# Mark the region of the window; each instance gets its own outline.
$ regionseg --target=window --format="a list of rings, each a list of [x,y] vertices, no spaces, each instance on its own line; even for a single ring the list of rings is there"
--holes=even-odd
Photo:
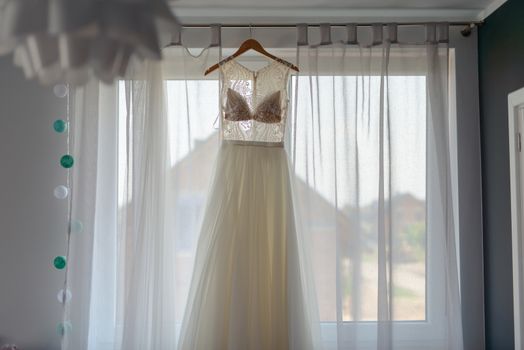
[[[380,96],[374,93],[381,77],[372,75],[365,79],[352,75],[341,75],[333,77],[319,77],[318,90],[344,90],[346,98],[340,99],[331,113],[342,116],[350,104],[358,120],[359,166],[357,175],[351,178],[343,173],[352,173],[357,169],[350,169],[355,159],[338,153],[352,141],[342,137],[344,122],[339,118],[340,124],[325,124],[317,136],[314,124],[319,120],[305,121],[300,132],[290,133],[288,141],[295,137],[297,147],[288,151],[299,157],[315,151],[333,152],[333,156],[295,166],[297,195],[315,200],[316,208],[308,220],[313,251],[313,266],[324,339],[336,339],[335,324],[340,313],[343,326],[348,328],[340,340],[349,342],[352,327],[368,330],[370,340],[376,332],[378,268],[377,230],[378,192],[376,180],[378,169],[376,158],[378,150],[376,137],[369,134],[370,124],[378,121],[362,117],[373,115],[380,106]],[[392,312],[398,337],[408,341],[418,337],[431,343],[431,334],[445,331],[435,327],[444,316],[444,272],[436,257],[443,247],[433,233],[443,229],[428,223],[426,196],[428,189],[434,186],[428,172],[426,153],[427,140],[426,109],[426,77],[414,71],[403,74],[391,74],[387,82],[390,95],[385,106],[394,120],[389,131],[390,144],[386,150],[394,166],[391,170],[391,194],[389,198],[390,211],[392,274],[391,292],[395,301]],[[172,218],[178,234],[174,248],[176,252],[176,282],[181,288],[176,296],[177,310],[177,321],[181,322],[191,277],[200,221],[205,208],[207,188],[213,173],[215,156],[218,146],[217,130],[219,82],[211,79],[181,80],[171,76],[167,83],[171,169],[170,182],[175,190]],[[289,126],[295,113],[310,116],[299,100],[308,96],[296,95],[296,84],[307,85],[309,77],[293,77],[290,84]],[[120,83],[120,133],[125,132],[125,101],[124,86]],[[333,147],[320,150],[321,142],[334,135]],[[332,103],[319,98],[318,105]],[[126,145],[120,143],[120,152],[126,152]],[[339,266],[334,257],[342,253]],[[338,187],[337,196],[333,196],[333,187]],[[334,172],[344,168],[335,178]],[[304,142],[305,138],[312,139],[312,143]],[[318,169],[312,179],[312,169]],[[126,190],[119,185],[119,191]]]

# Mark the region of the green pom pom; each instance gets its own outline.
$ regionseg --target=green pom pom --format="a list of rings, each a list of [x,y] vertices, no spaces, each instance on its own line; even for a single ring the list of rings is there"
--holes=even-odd
[[[66,266],[66,257],[62,256],[56,256],[53,262],[54,267],[59,270],[61,270],[65,268]]]
[[[62,322],[57,325],[57,332],[60,336],[64,336],[66,334],[71,332],[72,330],[72,326],[71,322],[67,321],[63,322],[62,324]]]
[[[72,168],[74,163],[74,158],[70,155],[64,155],[60,160],[60,162],[61,166],[67,169]]]
[[[53,124],[53,129],[58,133],[62,133],[66,131],[67,129],[67,122],[63,121],[65,120],[57,119]]]

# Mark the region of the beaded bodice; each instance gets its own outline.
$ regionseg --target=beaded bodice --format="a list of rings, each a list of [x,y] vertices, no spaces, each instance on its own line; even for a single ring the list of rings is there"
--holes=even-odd
[[[288,99],[287,94],[287,87],[289,72],[289,67],[277,61],[272,61],[267,65],[256,71],[251,70],[239,63],[234,58],[221,64],[223,82],[221,95],[222,113],[222,136],[224,140],[235,141],[273,143],[279,144],[283,143],[286,119]]]

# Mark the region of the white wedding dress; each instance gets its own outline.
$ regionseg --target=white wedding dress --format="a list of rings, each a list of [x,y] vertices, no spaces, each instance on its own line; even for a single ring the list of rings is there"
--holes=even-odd
[[[220,65],[223,78],[221,100],[222,105],[221,130],[222,143],[217,158],[216,168],[200,234],[193,276],[179,342],[179,350],[307,350],[313,347],[310,317],[305,304],[303,276],[295,224],[288,160],[283,144],[288,101],[287,92],[289,66],[274,60],[259,71],[253,71],[232,59]]]

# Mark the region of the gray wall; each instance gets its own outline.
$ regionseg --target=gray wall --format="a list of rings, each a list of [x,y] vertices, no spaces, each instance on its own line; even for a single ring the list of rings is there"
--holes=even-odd
[[[488,18],[480,30],[479,43],[479,62],[481,109],[481,141],[482,153],[484,240],[485,283],[486,337],[486,348],[500,350],[514,349],[512,278],[512,268],[510,194],[508,133],[508,120],[507,97],[509,93],[524,86],[524,0],[510,0]]]
[[[465,37],[459,32],[462,28],[454,26],[450,31],[450,47],[455,48],[456,76],[456,132],[457,142],[458,207],[459,213],[461,289],[462,295],[466,296],[462,301],[464,344],[465,350],[479,350],[484,349],[484,315],[483,300],[484,296],[482,224],[481,167],[480,142],[479,109],[477,38],[478,33],[475,29],[469,37]]]
[[[65,180],[65,172],[58,164],[59,157],[65,149],[65,138],[52,130],[52,121],[65,114],[66,100],[56,98],[51,88],[43,88],[32,82],[27,82],[19,70],[13,68],[10,57],[1,57],[0,62],[0,286],[0,346],[6,342],[18,344],[21,350],[42,349],[58,349],[60,339],[56,331],[57,324],[60,320],[61,308],[56,296],[63,282],[63,272],[56,271],[52,266],[53,256],[65,254],[65,203],[54,198],[53,189]]]

